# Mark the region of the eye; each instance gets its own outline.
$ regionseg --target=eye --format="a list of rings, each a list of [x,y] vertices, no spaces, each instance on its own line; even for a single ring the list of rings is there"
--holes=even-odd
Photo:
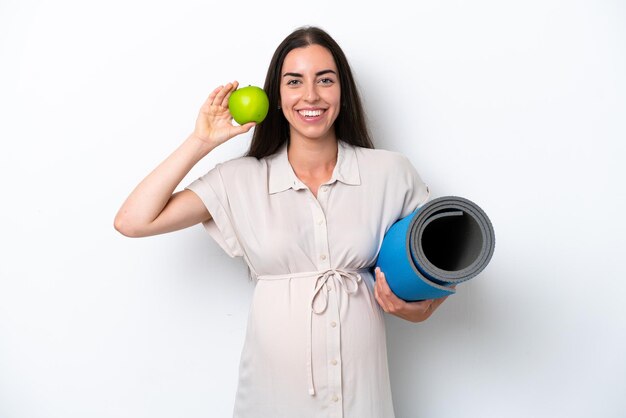
[[[294,86],[301,83],[302,82],[298,79],[290,79],[292,80],[288,80],[286,84],[289,86]]]
[[[334,80],[330,78],[323,78],[319,80],[319,83],[325,85],[329,85],[334,83]]]

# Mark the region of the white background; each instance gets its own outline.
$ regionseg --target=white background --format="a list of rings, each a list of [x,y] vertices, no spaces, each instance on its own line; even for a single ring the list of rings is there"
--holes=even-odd
[[[626,5],[617,1],[532,0],[521,2],[487,1],[395,1],[237,2],[178,1],[167,4],[145,0],[73,1],[0,0],[0,223],[0,418],[221,417],[230,416],[252,285],[240,260],[229,259],[199,226],[173,234],[135,240],[122,237],[112,227],[113,217],[130,189],[190,133],[199,107],[213,87],[232,80],[261,86],[273,50],[290,31],[303,24],[319,25],[330,32],[347,53],[363,95],[377,146],[406,153],[436,196],[460,194],[484,208],[496,228],[496,250],[491,263],[480,276],[462,285],[429,321],[416,325],[391,317],[387,318],[390,364],[396,412],[399,418],[623,417],[626,412],[626,312],[624,191],[626,123]],[[218,162],[242,154],[250,141],[247,135],[222,146],[192,170],[185,185]]]

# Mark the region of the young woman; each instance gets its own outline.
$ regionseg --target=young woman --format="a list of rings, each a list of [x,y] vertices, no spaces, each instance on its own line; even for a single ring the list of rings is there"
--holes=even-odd
[[[347,59],[338,44],[322,29],[307,26],[294,31],[278,46],[271,61],[264,86],[271,103],[267,120],[256,126],[247,156],[221,163],[180,192],[173,192],[193,166],[216,147],[255,126],[254,122],[234,127],[227,105],[230,94],[238,88],[237,81],[216,88],[202,106],[193,133],[132,191],[115,218],[115,228],[126,236],[137,237],[170,232],[201,223],[229,256],[243,256],[256,283],[241,361],[234,417],[337,417],[382,418],[394,416],[388,373],[383,311],[417,323],[428,318],[444,299],[407,303],[395,297],[375,263],[384,234],[393,223],[427,201],[429,191],[407,158],[398,153],[373,149],[359,96]]]

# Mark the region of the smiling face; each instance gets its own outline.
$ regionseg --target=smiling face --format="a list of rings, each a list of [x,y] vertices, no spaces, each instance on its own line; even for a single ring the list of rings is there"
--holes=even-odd
[[[290,125],[291,139],[307,139],[311,140],[328,139],[336,139],[333,125],[340,111],[340,100],[341,92],[337,67],[330,51],[319,45],[315,44],[306,47],[293,49],[286,56],[282,67],[280,89],[280,102],[283,113]]]

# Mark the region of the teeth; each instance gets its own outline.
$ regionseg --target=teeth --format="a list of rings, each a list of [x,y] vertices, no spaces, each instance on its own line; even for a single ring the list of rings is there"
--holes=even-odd
[[[299,111],[300,114],[306,117],[313,117],[318,116],[322,114],[322,110],[303,110]]]

